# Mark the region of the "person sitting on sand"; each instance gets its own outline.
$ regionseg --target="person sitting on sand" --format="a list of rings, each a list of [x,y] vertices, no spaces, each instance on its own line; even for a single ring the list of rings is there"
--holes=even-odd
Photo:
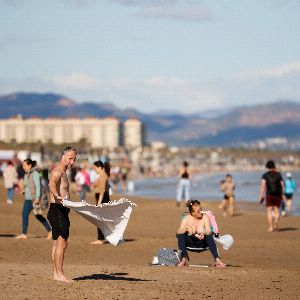
[[[214,240],[212,234],[209,218],[202,211],[201,203],[196,200],[192,200],[187,202],[190,214],[184,217],[181,222],[180,226],[177,232],[178,247],[182,252],[182,258],[178,266],[188,266],[188,258],[187,247],[205,248],[208,247],[214,258],[216,267],[224,267],[226,266],[221,260]]]

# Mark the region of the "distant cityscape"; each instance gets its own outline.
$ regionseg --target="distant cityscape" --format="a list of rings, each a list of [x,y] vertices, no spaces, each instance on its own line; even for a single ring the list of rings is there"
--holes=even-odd
[[[98,118],[94,117],[82,118],[75,117],[65,118],[51,117],[53,118],[40,118],[38,117],[24,118],[19,114],[18,116],[0,120],[0,141],[16,144],[25,143],[52,143],[58,145],[68,143],[76,143],[84,139],[91,149],[104,148],[113,149],[122,146],[129,148],[133,148],[143,146],[145,142],[144,128],[142,122],[135,118],[129,118],[122,123],[118,118],[114,117]]]

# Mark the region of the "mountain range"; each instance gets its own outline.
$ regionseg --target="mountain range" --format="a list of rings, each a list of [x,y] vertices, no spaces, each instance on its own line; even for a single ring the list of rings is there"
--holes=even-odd
[[[123,120],[131,117],[135,117],[139,119],[145,124],[146,130],[146,140],[150,142],[156,140],[160,140],[174,146],[238,146],[243,144],[276,137],[283,137],[290,141],[300,140],[300,104],[292,101],[278,101],[273,103],[248,106],[242,106],[224,110],[209,111],[190,114],[182,114],[177,112],[167,111],[152,113],[143,113],[133,109],[120,109],[114,105],[109,103],[100,103],[88,102],[80,103],[61,95],[50,93],[45,94],[31,93],[16,93],[7,95],[0,96],[0,119],[2,119],[21,114],[26,118],[36,116],[44,118],[55,116],[58,117],[67,117],[74,116],[81,117],[94,116],[98,117],[115,116]]]

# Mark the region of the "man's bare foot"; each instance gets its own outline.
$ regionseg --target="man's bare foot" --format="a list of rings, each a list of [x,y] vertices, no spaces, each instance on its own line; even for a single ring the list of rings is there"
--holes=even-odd
[[[105,243],[105,241],[100,240],[96,240],[89,243],[92,245],[101,245]]]
[[[62,275],[63,276],[57,276],[57,279],[54,280],[61,282],[72,283],[73,281],[73,280],[66,277]]]
[[[274,231],[278,231],[279,230],[278,223],[274,223],[273,228]]]
[[[21,234],[15,237],[17,239],[27,239],[28,238],[26,234]]]
[[[273,232],[274,230],[274,228],[273,227],[269,227],[267,231],[269,232]]]
[[[182,262],[180,262],[176,265],[179,267],[183,267],[188,266],[188,262],[187,258],[183,257],[181,261]]]

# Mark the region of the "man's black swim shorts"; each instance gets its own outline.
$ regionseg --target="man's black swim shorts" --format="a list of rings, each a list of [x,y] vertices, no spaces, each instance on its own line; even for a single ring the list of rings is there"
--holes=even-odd
[[[54,203],[50,203],[50,207],[47,216],[48,221],[49,220],[50,224],[52,227],[52,236],[53,240],[57,240],[60,235],[63,239],[67,240],[69,236],[69,231],[70,223],[68,215],[70,210],[70,209],[63,206],[64,205]]]

